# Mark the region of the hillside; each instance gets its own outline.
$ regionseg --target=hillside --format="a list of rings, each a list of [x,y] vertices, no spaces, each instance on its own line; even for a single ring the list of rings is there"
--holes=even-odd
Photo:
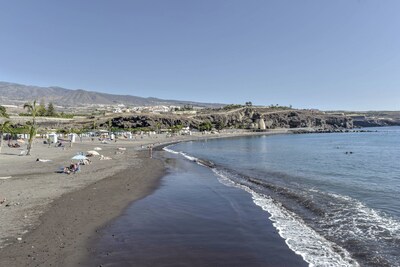
[[[67,89],[59,87],[43,87],[4,82],[0,82],[0,104],[9,104],[20,105],[28,101],[44,99],[48,102],[52,102],[57,105],[67,107],[73,107],[95,105],[102,105],[121,104],[139,106],[166,105],[178,105],[176,106],[190,105],[202,107],[219,107],[223,104],[203,103],[188,101],[170,100],[166,100],[155,98],[146,98],[128,95],[119,95],[102,93],[84,90],[80,89],[76,90]]]
[[[400,111],[370,111],[366,112],[350,113],[349,112],[345,114],[353,118],[354,124],[355,126],[360,127],[369,127],[392,126],[399,126],[400,124]]]
[[[287,128],[294,129],[299,128],[303,129],[306,128],[318,130],[329,131],[344,129],[353,129],[353,123],[351,118],[343,115],[331,115],[316,111],[302,110],[273,110],[265,108],[251,107],[245,107],[227,112],[221,112],[209,111],[202,114],[191,116],[164,114],[159,115],[155,114],[139,114],[120,116],[113,116],[112,123],[114,127],[128,129],[130,128],[147,127],[155,130],[158,124],[162,128],[168,128],[175,125],[182,125],[197,129],[203,122],[210,122],[213,127],[219,129],[229,128],[234,129],[250,129],[255,130],[260,129],[268,129]],[[104,118],[98,121],[99,126],[106,127],[109,119]]]

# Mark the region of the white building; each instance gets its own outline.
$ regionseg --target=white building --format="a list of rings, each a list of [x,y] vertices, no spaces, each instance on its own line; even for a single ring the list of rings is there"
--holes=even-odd
[[[122,113],[123,112],[121,108],[119,107],[113,108],[113,111],[111,112],[116,113]]]

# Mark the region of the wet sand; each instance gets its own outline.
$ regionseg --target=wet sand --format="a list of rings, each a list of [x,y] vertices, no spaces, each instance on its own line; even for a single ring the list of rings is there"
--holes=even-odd
[[[268,218],[270,215],[254,204],[251,195],[239,189],[221,184],[209,169],[198,165],[179,156],[164,152],[160,152],[155,154],[166,160],[167,173],[161,180],[161,186],[152,194],[128,206],[120,216],[99,231],[96,237],[92,239],[91,248],[85,262],[85,266],[105,266],[109,267],[130,266],[189,266],[193,267],[212,266],[243,266],[250,267],[297,266],[309,266],[301,257],[288,248],[285,242],[279,235]]]

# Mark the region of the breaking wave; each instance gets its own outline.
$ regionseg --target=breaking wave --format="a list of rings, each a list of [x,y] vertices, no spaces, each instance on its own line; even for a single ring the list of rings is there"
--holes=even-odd
[[[177,152],[167,147],[163,148],[166,152],[181,155],[189,160],[204,166],[210,167],[212,171],[216,174],[220,182],[226,185],[239,188],[251,194],[254,203],[270,214],[270,219],[273,223],[274,227],[278,230],[279,234],[285,241],[289,248],[297,254],[301,255],[304,260],[311,266],[359,266],[358,262],[352,258],[350,254],[346,249],[327,239],[305,223],[303,219],[288,209],[280,202],[274,199],[269,196],[251,188],[251,182],[247,181],[241,182],[240,175],[222,168],[218,168],[213,163],[194,157],[183,152]]]

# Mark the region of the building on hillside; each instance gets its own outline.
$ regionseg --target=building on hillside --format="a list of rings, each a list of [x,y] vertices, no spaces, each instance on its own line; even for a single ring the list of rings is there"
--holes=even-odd
[[[112,112],[115,113],[123,113],[122,109],[120,107],[116,107],[114,108],[113,108]]]

